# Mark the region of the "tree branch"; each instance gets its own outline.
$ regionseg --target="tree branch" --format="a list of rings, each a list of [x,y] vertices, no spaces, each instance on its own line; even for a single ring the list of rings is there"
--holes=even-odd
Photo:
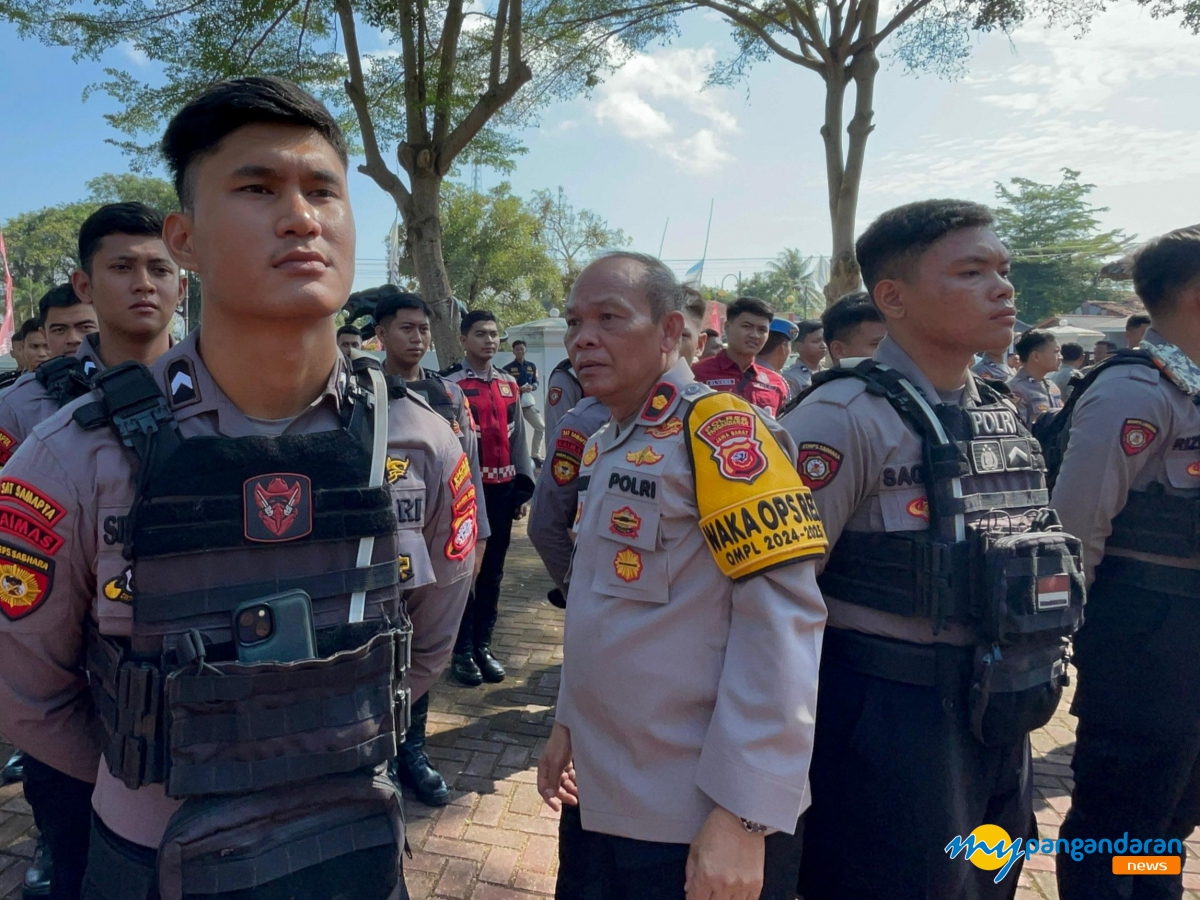
[[[933,0],[909,0],[909,2],[896,13],[884,28],[873,34],[866,34],[849,48],[848,57],[856,54],[868,46],[877,47],[916,13],[929,4]],[[877,0],[870,0],[871,3],[877,3]]]
[[[405,81],[405,121],[408,144],[418,144],[424,141],[428,132],[425,120],[425,112],[420,101],[420,87],[418,79],[418,64],[414,33],[414,5],[418,0],[401,0],[400,17],[400,32]]]
[[[262,46],[270,35],[280,23],[298,4],[299,0],[292,0],[272,22],[255,43],[250,48],[244,61],[243,66],[248,67],[254,55]]]
[[[508,73],[507,78],[496,88],[491,88],[481,96],[466,117],[455,127],[437,153],[436,171],[443,175],[448,172],[454,160],[497,111],[514,96],[523,85],[532,79],[532,71],[526,63],[520,62],[516,70]]]
[[[507,18],[508,0],[499,0],[494,26],[489,73],[489,91],[498,90],[500,85],[500,75],[503,44],[503,37]]]
[[[436,108],[434,114],[433,142],[436,146],[443,142],[449,130],[450,109],[453,97],[453,83],[456,73],[459,41],[463,23],[463,0],[448,0],[441,40],[441,54],[436,95]]]
[[[796,53],[780,44],[762,25],[749,16],[734,7],[715,0],[697,0],[697,5],[712,9],[719,12],[740,25],[751,31],[779,56],[800,66],[820,73],[824,68],[801,54]]]
[[[350,77],[344,84],[345,91],[354,109],[359,126],[367,164],[359,166],[359,171],[373,179],[381,188],[392,196],[398,208],[405,214],[411,209],[411,195],[398,176],[387,167],[379,148],[374,125],[365,91],[362,65],[353,13],[349,0],[335,0],[335,6],[341,23]]]
[[[507,76],[510,80],[523,63],[522,56],[522,0],[510,0],[509,7],[508,44],[508,69]]]

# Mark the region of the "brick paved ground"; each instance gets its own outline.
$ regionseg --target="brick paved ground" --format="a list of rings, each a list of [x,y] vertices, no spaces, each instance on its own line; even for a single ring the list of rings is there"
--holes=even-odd
[[[510,671],[504,684],[466,690],[445,680],[434,688],[430,722],[430,754],[455,790],[451,805],[432,810],[411,800],[406,805],[413,859],[406,862],[407,883],[414,900],[528,900],[552,895],[556,865],[556,816],[543,806],[536,790],[535,764],[550,729],[561,660],[562,614],[543,601],[549,580],[520,527],[515,530],[502,596],[502,614],[493,644]],[[1066,700],[1051,723],[1034,735],[1036,810],[1042,837],[1054,837],[1069,804],[1074,719],[1068,715]],[[0,900],[18,900],[25,864],[33,849],[33,823],[18,785],[0,789]],[[1017,900],[1056,900],[1052,859],[1035,857],[1024,868]],[[1200,835],[1198,831],[1190,842],[1184,883],[1188,900],[1200,900]],[[6,760],[9,748],[0,746]]]

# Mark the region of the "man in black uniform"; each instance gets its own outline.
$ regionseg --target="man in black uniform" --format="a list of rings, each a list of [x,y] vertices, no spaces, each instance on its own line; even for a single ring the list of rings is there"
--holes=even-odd
[[[527,424],[532,430],[530,445],[531,460],[540,468],[545,453],[544,444],[546,429],[542,415],[538,407],[535,393],[539,385],[539,375],[536,364],[526,358],[527,346],[524,340],[514,340],[511,345],[515,358],[502,368],[517,380],[520,393],[522,414]]]

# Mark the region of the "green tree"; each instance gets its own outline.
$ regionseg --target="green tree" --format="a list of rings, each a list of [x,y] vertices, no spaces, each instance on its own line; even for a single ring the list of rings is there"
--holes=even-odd
[[[78,233],[85,219],[100,205],[113,202],[138,201],[164,212],[174,209],[176,205],[173,187],[162,179],[126,174],[105,174],[88,182],[89,195],[86,200],[48,207],[19,214],[0,224],[0,230],[4,233],[10,268],[14,281],[14,308],[18,321],[35,315],[40,297],[53,286],[67,280],[77,265]]]
[[[621,229],[609,227],[602,217],[587,209],[575,210],[566,198],[564,189],[560,186],[555,193],[545,189],[534,192],[531,205],[541,224],[541,238],[557,262],[561,273],[561,297],[565,299],[579,273],[590,258],[602,251],[626,246],[630,241]]]
[[[544,103],[588,89],[626,53],[661,33],[665,25],[635,18],[611,27],[594,23],[619,0],[501,0],[481,6],[458,0],[269,0],[114,0],[85,8],[71,0],[0,0],[0,14],[47,43],[72,46],[79,56],[93,58],[124,44],[161,66],[161,79],[152,85],[129,71],[108,70],[109,78],[102,86],[123,108],[107,118],[127,139],[121,145],[134,152],[148,150],[138,141],[161,133],[162,121],[203,88],[219,79],[245,74],[274,74],[299,82],[324,99],[348,130],[357,135],[366,162],[358,167],[392,198],[404,222],[404,242],[424,296],[435,312],[433,330],[443,365],[461,356],[450,299],[451,285],[443,257],[443,230],[440,217],[442,183],[456,164],[478,163],[506,170],[522,147],[502,129],[531,123]],[[380,36],[390,45],[376,52],[363,51],[359,33]],[[586,6],[589,11],[581,16],[570,13]]]
[[[1110,283],[1096,278],[1104,260],[1123,253],[1132,240],[1119,230],[1102,230],[1098,217],[1108,209],[1092,206],[1087,199],[1095,185],[1079,182],[1079,171],[1064,169],[1059,184],[1042,184],[1023,178],[1010,179],[1009,186],[996,183],[996,194],[1002,205],[996,209],[996,232],[1008,246],[1013,256],[1011,279],[1017,291],[1018,313],[1023,320],[1034,323],[1052,315],[1069,311],[1087,300],[1100,300],[1119,293]]]
[[[485,192],[477,192],[461,183],[444,182],[442,193],[442,245],[446,269],[456,297],[471,309],[489,308],[508,326],[543,317],[560,289],[559,269],[541,237],[541,224],[536,214],[512,193],[510,185],[503,183]],[[415,276],[416,269],[411,258],[404,258],[401,267],[401,275]]]
[[[824,297],[817,281],[812,257],[805,257],[797,248],[785,248],[769,263],[764,271],[758,272],[739,282],[738,291],[741,295],[758,297],[773,306],[777,313],[794,313],[805,317],[816,316],[824,307]]]

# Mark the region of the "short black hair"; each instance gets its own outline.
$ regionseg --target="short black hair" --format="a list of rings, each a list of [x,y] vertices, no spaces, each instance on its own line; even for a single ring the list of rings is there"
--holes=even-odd
[[[1118,348],[1115,342],[1108,340],[1097,340],[1093,348],[1094,353],[1095,348],[1103,345],[1110,351],[1114,351]]]
[[[727,306],[726,313],[726,322],[731,321],[741,315],[748,314],[769,319],[774,318],[774,310],[762,300],[754,297],[744,296],[736,299]]]
[[[868,294],[864,292],[854,292],[843,296],[827,309],[821,316],[825,331],[824,338],[828,344],[835,340],[845,342],[849,339],[857,327],[866,322],[883,322],[883,317]]]
[[[1167,312],[1174,302],[1178,293],[1200,275],[1200,226],[1172,231],[1149,242],[1134,254],[1133,279],[1136,292],[1151,313]]]
[[[821,330],[825,327],[822,321],[818,319],[806,319],[796,323],[797,329],[797,334],[794,343],[801,342],[814,332]]]
[[[860,235],[854,248],[867,290],[871,295],[879,281],[890,278],[909,279],[915,263],[928,248],[948,234],[967,228],[992,226],[994,219],[992,213],[984,206],[974,202],[950,199],[940,199],[915,202],[884,212]]]
[[[1032,353],[1038,350],[1048,343],[1057,340],[1053,334],[1044,329],[1032,328],[1023,333],[1016,342],[1014,349],[1023,364]]]
[[[1060,350],[1062,357],[1065,362],[1075,362],[1083,359],[1085,354],[1084,348],[1079,344],[1075,342],[1069,342],[1061,345]]]
[[[21,326],[18,332],[23,340],[32,332],[40,329],[41,325],[40,318],[32,317],[25,320]]]
[[[1131,330],[1135,328],[1149,326],[1151,323],[1150,315],[1144,314],[1135,314],[1128,317],[1125,326],[1125,330]]]
[[[460,334],[464,336],[470,333],[471,328],[477,323],[483,321],[490,321],[498,324],[498,320],[494,313],[488,310],[475,310],[470,312],[461,320],[460,327]]]
[[[768,333],[767,340],[759,354],[768,354],[772,352],[781,345],[788,342],[788,336],[784,332],[772,331]]]
[[[352,334],[357,337],[362,338],[362,331],[357,327],[351,324],[345,324],[338,328],[335,336],[339,338],[344,334]]]
[[[516,340],[512,341],[510,346],[515,349],[518,345],[527,347],[526,341],[519,339]]]
[[[347,144],[339,126],[324,104],[293,83],[276,77],[244,77],[214,83],[180,110],[169,123],[161,143],[161,150],[167,161],[181,206],[188,210],[193,200],[194,184],[187,179],[193,163],[218,149],[220,143],[231,133],[250,124],[277,124],[304,127],[316,131],[336,150],[344,168],[348,168]]]
[[[68,308],[83,303],[72,287],[71,283],[67,282],[50,289],[39,301],[39,316],[40,324],[44,325],[48,310],[54,308]]]
[[[407,309],[418,310],[431,320],[433,317],[431,308],[419,295],[401,290],[393,285],[387,285],[378,289],[379,296],[374,313],[374,320],[377,325],[383,325],[386,320],[395,316],[400,310]]]
[[[78,240],[78,251],[81,268],[90,274],[92,260],[104,237],[115,234],[156,237],[161,239],[164,219],[162,214],[139,202],[125,202],[101,206],[86,219],[80,229]]]
[[[719,339],[720,335],[718,331],[712,328],[704,328],[702,333],[706,335],[710,338],[715,338]]]

